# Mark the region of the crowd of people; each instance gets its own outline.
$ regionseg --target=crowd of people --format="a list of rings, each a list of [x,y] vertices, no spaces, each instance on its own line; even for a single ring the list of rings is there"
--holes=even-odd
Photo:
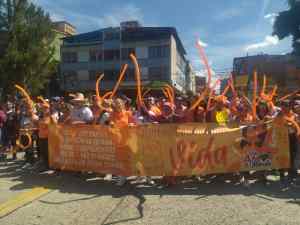
[[[245,95],[233,93],[232,97],[228,97],[224,94],[218,95],[214,94],[208,89],[195,96],[186,96],[178,95],[169,88],[165,88],[164,95],[146,93],[140,98],[130,98],[120,93],[115,96],[110,96],[99,98],[96,94],[86,99],[83,93],[72,94],[66,97],[54,97],[49,99],[37,98],[30,102],[27,98],[18,98],[9,95],[6,102],[0,105],[0,140],[2,156],[9,151],[14,159],[17,159],[17,150],[25,150],[25,166],[43,165],[46,170],[49,166],[48,153],[48,123],[78,124],[96,124],[104,126],[114,126],[118,127],[135,126],[150,123],[205,123],[210,122],[222,125],[233,122],[241,125],[278,120],[288,126],[289,133],[290,149],[285,150],[290,152],[291,163],[287,178],[283,175],[285,171],[281,171],[282,182],[293,182],[298,175],[295,160],[299,152],[299,130],[300,102],[295,97],[296,93],[284,99],[269,98],[263,95],[256,97],[254,105]],[[165,177],[166,183],[171,184],[176,184],[176,177]],[[126,182],[126,178],[121,176],[118,180],[118,185],[122,185]],[[247,181],[247,173],[242,173],[243,179]],[[146,179],[151,182],[150,178]]]

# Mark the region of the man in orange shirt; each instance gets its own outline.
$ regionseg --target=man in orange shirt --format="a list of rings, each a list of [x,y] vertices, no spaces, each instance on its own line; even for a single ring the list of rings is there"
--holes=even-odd
[[[110,125],[114,127],[120,128],[124,128],[129,126],[133,120],[133,116],[131,111],[127,111],[124,104],[123,100],[118,98],[118,99],[115,100],[112,105],[113,112],[111,113],[110,120]],[[126,177],[124,176],[119,176],[118,179],[117,186],[123,186],[126,182]]]

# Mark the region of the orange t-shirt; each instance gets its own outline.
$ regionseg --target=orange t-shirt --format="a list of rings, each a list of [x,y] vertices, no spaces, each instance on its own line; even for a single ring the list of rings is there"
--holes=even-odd
[[[111,117],[111,121],[116,125],[114,126],[120,127],[124,127],[128,126],[128,125],[132,120],[132,113],[129,111],[123,111],[121,112],[113,112]]]
[[[45,118],[39,121],[39,138],[48,138],[48,126],[50,123],[50,118],[48,117],[46,118]]]

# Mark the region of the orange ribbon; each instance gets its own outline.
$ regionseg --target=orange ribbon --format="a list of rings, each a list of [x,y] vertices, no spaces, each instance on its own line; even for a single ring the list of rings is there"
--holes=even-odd
[[[138,101],[137,102],[139,106],[143,105],[142,95],[141,88],[141,78],[139,66],[136,58],[133,54],[130,54],[130,57],[133,62],[133,63],[135,67],[135,76],[137,84],[137,97]]]
[[[41,96],[38,96],[37,99],[41,101],[45,106],[50,107],[49,103]]]
[[[33,102],[30,96],[26,91],[25,89],[20,86],[16,84],[15,86],[17,90],[18,89],[20,91],[25,98],[27,102],[32,109],[33,106]]]
[[[95,92],[96,90],[96,97],[99,102],[101,99],[102,99],[100,95],[100,86],[99,85],[101,80],[103,79],[104,75],[105,74],[101,74],[97,80],[96,83]]]
[[[111,98],[113,98],[117,91],[120,85],[120,84],[122,81],[125,75],[126,71],[128,67],[128,64],[125,64],[123,68],[124,69],[122,69],[117,82],[114,88],[113,89],[112,93],[110,97]]]
[[[112,91],[110,91],[106,93],[102,96],[102,99],[106,99],[110,97],[111,99]]]
[[[258,72],[254,71],[253,80],[254,84],[253,82],[253,94],[252,105],[253,119],[255,122],[256,118],[256,107],[257,101],[256,103],[257,93],[257,73]]]
[[[16,145],[22,149],[23,150],[28,148],[31,147],[32,143],[32,139],[30,134],[26,133],[25,132],[24,136],[27,137],[28,141],[28,143],[25,147],[23,144],[22,145],[20,139],[22,135],[21,135],[17,141],[16,140]]]
[[[207,81],[208,87],[210,87],[212,74],[211,73],[211,69],[210,69],[208,61],[206,56],[204,50],[199,42],[197,40],[196,45],[199,51],[200,55],[201,58],[206,68],[208,75],[208,83]]]

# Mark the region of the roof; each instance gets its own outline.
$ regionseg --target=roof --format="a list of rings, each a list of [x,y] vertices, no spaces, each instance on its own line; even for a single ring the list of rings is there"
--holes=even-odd
[[[66,21],[57,21],[53,22],[54,25],[64,23],[70,26],[75,29],[76,29],[76,27],[68,22]]]
[[[122,31],[122,41],[126,42],[137,41],[154,40],[167,39],[171,37],[172,34],[176,40],[177,46],[181,52],[182,52],[185,56],[186,52],[182,43],[178,35],[176,28],[172,27],[138,27],[134,28],[128,29]],[[72,44],[73,43],[75,44],[87,42],[102,42],[103,40],[103,32],[109,29],[100,29],[102,30],[91,31],[93,32],[84,33],[67,37],[63,39],[66,43]]]

